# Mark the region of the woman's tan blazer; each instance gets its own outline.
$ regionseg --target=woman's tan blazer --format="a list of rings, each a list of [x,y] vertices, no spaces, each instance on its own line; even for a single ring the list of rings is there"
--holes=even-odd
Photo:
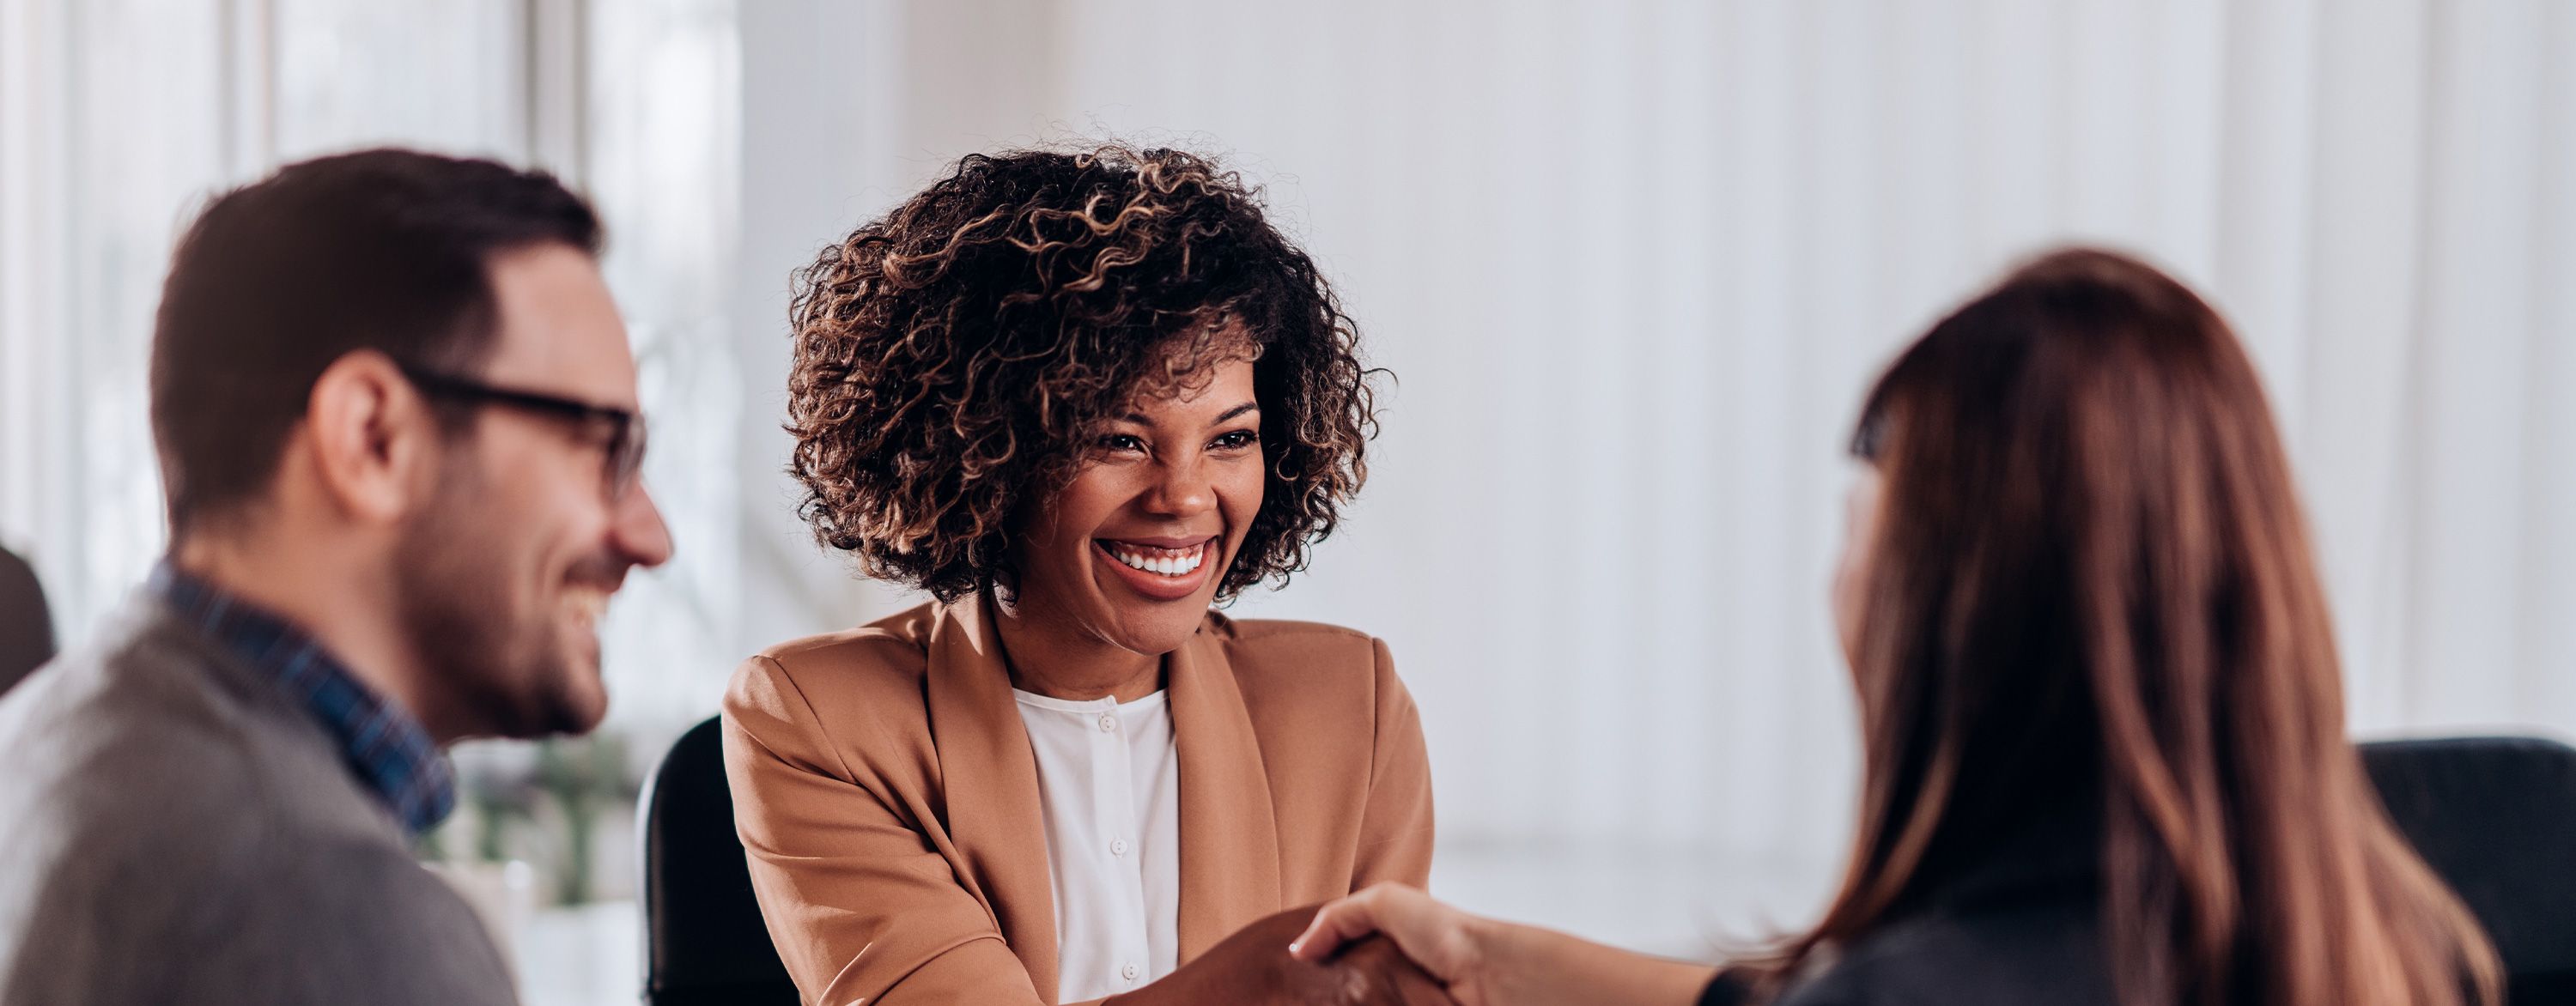
[[[922,1003],[1054,1004],[1058,985],[1055,919],[1035,757],[1019,718],[986,597],[916,608],[861,629],[788,642],[751,658],[734,673],[724,703],[724,750],[740,833],[767,928],[806,1001],[834,1006]],[[1278,910],[1333,898],[1378,881],[1427,882],[1434,832],[1428,762],[1415,708],[1380,642],[1360,632],[1310,623],[1229,619],[1214,613],[1166,663],[1179,773],[1179,958],[1184,964],[1243,925]]]

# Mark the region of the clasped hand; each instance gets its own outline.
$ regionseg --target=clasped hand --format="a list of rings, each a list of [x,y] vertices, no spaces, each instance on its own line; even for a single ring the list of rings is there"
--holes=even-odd
[[[1310,907],[1281,912],[1253,922],[1166,977],[1136,991],[1108,998],[1102,1006],[1207,1006],[1214,1003],[1247,1006],[1456,1006],[1440,982],[1414,963],[1386,936],[1373,936],[1295,956],[1288,948],[1306,930],[1317,909]]]

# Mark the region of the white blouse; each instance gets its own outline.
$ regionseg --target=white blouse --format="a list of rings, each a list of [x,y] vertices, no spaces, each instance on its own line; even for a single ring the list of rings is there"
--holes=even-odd
[[[1125,992],[1169,974],[1177,967],[1178,843],[1178,779],[1174,733],[1164,691],[1123,704],[1110,697],[1080,703],[1013,690],[1037,762],[1058,942],[1059,1002],[1076,1002]]]

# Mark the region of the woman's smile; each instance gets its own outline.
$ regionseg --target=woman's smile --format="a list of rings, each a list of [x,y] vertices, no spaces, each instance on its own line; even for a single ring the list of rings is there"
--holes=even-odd
[[[1222,564],[1210,562],[1211,553],[1221,548],[1221,536],[1214,535],[1197,538],[1160,537],[1138,538],[1093,538],[1094,549],[1109,561],[1102,564],[1112,571],[1116,579],[1132,591],[1156,602],[1182,601],[1196,595]]]

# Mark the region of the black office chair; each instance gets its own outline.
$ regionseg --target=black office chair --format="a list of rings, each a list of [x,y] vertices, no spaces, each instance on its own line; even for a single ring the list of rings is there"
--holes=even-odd
[[[2379,742],[2360,745],[2363,761],[2395,824],[2484,924],[2504,963],[2509,981],[2507,1002],[2515,1006],[2563,1006],[2576,1003],[2576,747],[2535,738],[2460,738]]]
[[[0,692],[5,692],[55,656],[55,643],[48,605],[31,567],[16,554],[0,548]]]
[[[758,909],[735,826],[730,791],[723,764],[718,719],[711,718],[683,733],[649,778],[643,791],[642,912],[646,931],[644,1001],[651,1006],[765,1006],[798,1006],[799,996],[776,953]]]

